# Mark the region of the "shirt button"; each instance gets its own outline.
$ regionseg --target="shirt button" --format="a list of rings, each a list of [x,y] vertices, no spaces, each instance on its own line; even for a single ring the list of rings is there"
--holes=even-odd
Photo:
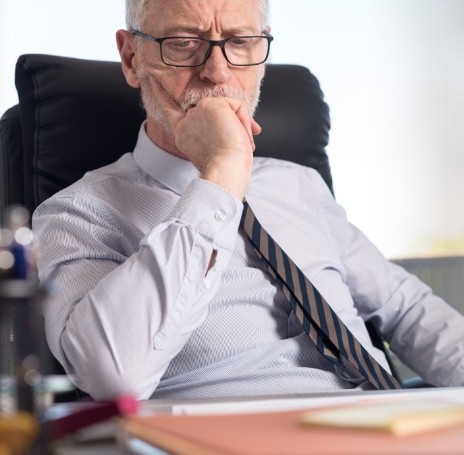
[[[219,210],[215,213],[214,217],[216,221],[221,222],[225,220],[226,219],[226,215],[223,211]]]
[[[203,281],[203,287],[206,289],[210,288],[211,284],[210,280],[207,278],[206,277]]]

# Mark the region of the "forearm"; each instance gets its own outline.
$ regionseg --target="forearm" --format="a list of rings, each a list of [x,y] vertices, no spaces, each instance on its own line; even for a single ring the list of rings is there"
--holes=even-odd
[[[391,348],[401,360],[424,378],[427,382],[439,386],[449,386],[464,385],[464,317],[454,310],[441,299],[433,294],[431,290],[414,276],[409,274],[400,267],[385,260],[378,251],[367,244],[362,255],[364,267],[358,267],[359,278],[350,280],[355,300],[363,319],[372,321],[383,338],[389,342]]]
[[[98,399],[107,398],[123,393],[133,393],[139,398],[147,398],[153,391],[171,360],[180,351],[192,332],[207,317],[208,305],[219,284],[221,272],[229,261],[239,223],[241,203],[210,188],[211,192],[201,204],[203,210],[198,210],[198,203],[194,206],[189,195],[180,199],[174,206],[165,222],[152,229],[140,242],[140,248],[126,260],[115,261],[102,243],[108,234],[94,238],[81,232],[77,241],[75,233],[66,235],[77,226],[69,227],[58,234],[48,222],[42,231],[49,231],[45,238],[60,238],[70,255],[55,258],[49,253],[46,257],[46,281],[51,282],[57,291],[46,304],[45,311],[48,339],[52,350],[70,374],[74,374],[76,385]],[[221,206],[227,216],[219,221],[213,216]],[[208,271],[212,251],[216,251],[214,266]]]
[[[212,285],[208,290],[203,286],[206,258],[211,247],[198,239],[193,242],[191,251],[185,254],[185,246],[171,245],[170,254],[175,258],[183,257],[189,264],[171,266],[168,259],[160,269],[159,256],[144,245],[140,251],[107,275],[77,303],[71,311],[58,341],[62,352],[62,359],[76,378],[76,385],[96,398],[107,398],[123,393],[133,393],[139,398],[148,398],[156,386],[172,358],[179,352],[191,333],[206,317],[208,301],[215,289]],[[180,237],[184,234],[176,233]]]
[[[400,316],[396,318],[390,317],[390,324],[384,320],[382,329],[387,333],[388,340],[392,349],[402,361],[423,377],[428,383],[440,386],[464,386],[464,317],[431,292],[423,283],[412,276],[403,282],[397,292],[402,296],[392,295],[392,301],[387,303],[382,311],[386,314],[394,311]]]
[[[363,319],[372,321],[383,338],[389,343],[390,347],[401,360],[420,375],[429,383],[439,386],[449,386],[464,385],[464,317],[454,310],[441,299],[433,294],[427,286],[398,266],[387,261],[367,243],[362,258],[363,270],[358,270],[360,278],[350,280],[355,300]]]
[[[344,212],[329,201],[325,213],[330,215],[328,225],[335,240],[344,266],[344,279],[348,286],[359,314],[363,319],[372,321],[383,338],[390,343],[391,348],[406,364],[412,368],[431,384],[442,386],[464,385],[464,317],[453,309],[437,296],[423,283],[400,267],[387,261],[381,253],[362,233],[347,222]]]

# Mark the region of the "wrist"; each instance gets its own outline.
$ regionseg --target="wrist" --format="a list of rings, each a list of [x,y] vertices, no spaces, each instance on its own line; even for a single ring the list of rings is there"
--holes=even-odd
[[[209,162],[200,173],[201,178],[220,186],[230,193],[239,200],[242,200],[247,189],[251,174],[252,162],[251,155],[250,159],[243,162],[241,164],[239,160],[231,160],[227,161],[221,160],[214,160]]]

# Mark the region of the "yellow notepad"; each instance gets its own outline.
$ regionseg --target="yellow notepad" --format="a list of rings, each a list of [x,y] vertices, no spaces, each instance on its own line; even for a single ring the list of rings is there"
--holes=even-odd
[[[320,426],[353,429],[382,430],[401,436],[447,427],[464,422],[464,404],[441,401],[409,401],[397,401],[381,403],[371,403],[350,405],[341,407],[311,411],[302,415],[301,420],[302,424]]]

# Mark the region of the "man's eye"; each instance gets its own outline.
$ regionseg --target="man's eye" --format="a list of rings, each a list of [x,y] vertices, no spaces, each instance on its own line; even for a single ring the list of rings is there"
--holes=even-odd
[[[232,47],[238,50],[238,49],[245,50],[249,50],[251,49],[260,43],[260,39],[259,38],[249,37],[237,37],[230,39],[228,42],[229,47]]]
[[[249,39],[238,37],[234,38],[233,37],[230,41],[231,44],[239,46],[248,44],[249,40]]]
[[[189,49],[194,48],[198,46],[199,40],[193,39],[178,39],[170,41],[170,45],[178,49]]]

